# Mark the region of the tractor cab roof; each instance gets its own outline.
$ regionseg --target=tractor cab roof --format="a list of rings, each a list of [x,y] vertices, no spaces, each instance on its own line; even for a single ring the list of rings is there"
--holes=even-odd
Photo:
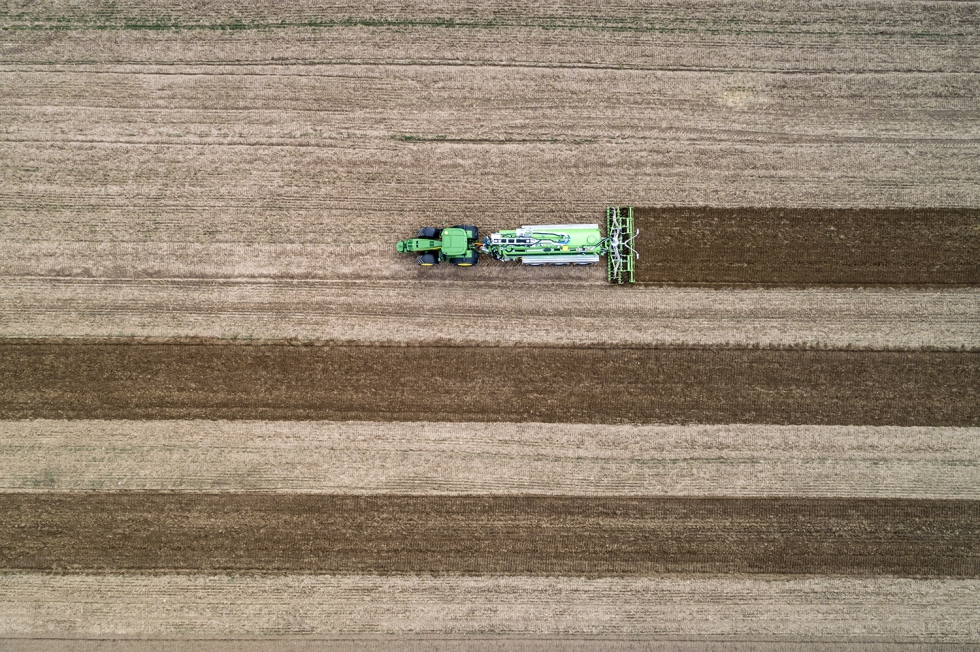
[[[468,247],[468,235],[465,230],[458,228],[444,228],[441,235],[442,241],[441,247],[442,253],[448,257],[464,256]]]

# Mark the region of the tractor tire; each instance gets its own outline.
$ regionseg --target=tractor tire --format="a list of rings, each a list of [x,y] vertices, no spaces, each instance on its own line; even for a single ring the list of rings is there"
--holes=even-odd
[[[474,241],[478,239],[479,232],[478,227],[470,225],[457,225],[452,228],[458,228],[462,229],[466,231],[469,239]]]
[[[417,263],[421,266],[433,266],[438,264],[438,259],[432,254],[422,254],[417,259]]]
[[[433,227],[426,227],[418,229],[416,236],[417,238],[434,239],[438,239],[441,237],[442,229]]]
[[[471,255],[467,256],[454,258],[450,259],[450,262],[458,266],[466,267],[475,266],[477,265],[479,258],[477,253],[473,252]]]

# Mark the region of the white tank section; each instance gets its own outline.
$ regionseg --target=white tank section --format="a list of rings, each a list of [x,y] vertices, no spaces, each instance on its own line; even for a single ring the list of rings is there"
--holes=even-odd
[[[591,223],[578,223],[576,224],[548,224],[524,225],[513,230],[506,230],[490,234],[485,240],[481,251],[493,255],[496,259],[506,261],[519,261],[528,266],[555,265],[588,265],[598,263],[605,250],[607,240],[603,238],[599,224]]]
[[[522,257],[521,260],[524,265],[538,266],[539,265],[563,265],[567,264],[584,265],[593,264],[599,262],[600,258],[599,254],[581,254],[579,255],[566,255],[548,256],[544,255],[528,256]]]

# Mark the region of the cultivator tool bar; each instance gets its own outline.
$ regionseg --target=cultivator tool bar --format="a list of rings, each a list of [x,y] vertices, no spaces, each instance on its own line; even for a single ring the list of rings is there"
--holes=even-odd
[[[619,284],[634,282],[634,273],[635,261],[639,256],[633,246],[633,241],[639,233],[634,227],[633,207],[606,207],[606,232],[608,247],[606,254],[607,260],[607,278],[610,283]]]

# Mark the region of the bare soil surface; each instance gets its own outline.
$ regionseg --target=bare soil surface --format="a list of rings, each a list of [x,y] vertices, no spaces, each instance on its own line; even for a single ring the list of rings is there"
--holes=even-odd
[[[516,347],[388,346],[352,346],[215,342],[161,344],[6,340],[0,343],[0,417],[8,419],[42,418],[367,420],[398,421],[531,421],[585,423],[765,423],[774,424],[980,426],[980,354],[976,352]]]
[[[172,3],[120,2],[108,6],[98,1],[26,3],[14,7],[2,18],[12,44],[5,53],[9,62],[92,62],[89,49],[99,43],[105,50],[99,61],[133,62],[132,51],[138,45],[142,61],[226,61],[234,63],[269,60],[316,62],[436,61],[471,64],[576,66],[830,72],[907,71],[925,72],[978,71],[977,10],[971,3],[910,2],[897,6],[858,2],[842,7],[789,0],[774,2],[705,3],[651,2],[639,5],[629,2],[541,4],[510,1],[442,3],[424,0],[400,3],[340,2],[279,6],[224,0],[203,5],[188,2]],[[12,37],[31,38],[31,48],[21,47]]]
[[[0,492],[133,491],[133,490],[369,494],[456,495],[460,494],[614,496],[761,496],[980,499],[980,428],[732,425],[696,426],[503,423],[236,421],[21,420],[0,422]]]
[[[0,494],[4,520],[0,527],[0,567],[7,570],[90,571],[244,571],[608,575],[666,573],[806,573],[810,574],[980,577],[980,501],[820,499],[764,499],[603,497],[407,496],[331,496],[248,494],[71,493],[67,494]]]
[[[907,643],[890,642],[862,643],[798,642],[789,640],[753,642],[738,641],[614,640],[550,637],[485,635],[481,638],[445,636],[437,638],[411,635],[397,639],[389,635],[380,639],[377,635],[349,635],[341,638],[316,638],[275,640],[231,637],[203,641],[180,639],[131,640],[112,638],[70,638],[8,639],[0,641],[7,652],[197,652],[203,643],[214,652],[349,652],[355,648],[367,652],[550,652],[557,647],[568,652],[744,652],[750,644],[752,652],[907,652],[911,649],[917,652],[973,652],[969,643],[922,643],[911,646]]]
[[[591,641],[625,637],[636,651],[646,638],[740,641],[739,651],[749,646],[745,639],[775,642],[823,640],[860,642],[863,650],[877,650],[876,641],[900,641],[905,650],[918,648],[918,642],[976,642],[980,616],[980,581],[971,579],[909,579],[893,577],[692,576],[652,577],[437,576],[196,574],[97,574],[0,573],[0,631],[6,635],[77,636],[88,638],[237,638],[243,635],[288,637],[392,634],[403,640],[426,634],[437,641],[454,635],[482,641],[493,635],[536,635],[551,638],[565,634]],[[855,649],[834,643],[833,651]],[[290,643],[277,641],[278,651]]]
[[[976,576],[976,503],[907,501],[925,495],[976,497],[976,453],[950,426],[980,426],[977,353],[976,297],[942,289],[976,281],[977,150],[980,143],[980,16],[974,2],[627,2],[535,4],[512,2],[302,3],[11,0],[0,14],[0,337],[257,337],[359,343],[373,346],[184,346],[65,343],[0,344],[0,419],[16,432],[3,500],[47,495],[61,507],[22,510],[0,523],[41,566],[39,572],[0,572],[0,634],[110,637],[349,634],[650,636],[816,640],[978,641],[978,583],[922,576]],[[684,234],[643,226],[642,278],[654,284],[783,285],[787,294],[703,292],[704,288],[605,288],[602,267],[534,270],[485,261],[472,270],[419,268],[392,245],[422,225],[472,223],[485,231],[529,223],[598,222],[605,204],[731,209],[738,225],[700,221]],[[676,509],[594,504],[545,511],[518,505],[536,481],[560,498],[557,487],[651,493],[665,487],[741,491],[878,491],[881,502],[773,502],[773,510]],[[506,492],[395,513],[394,506],[324,511],[315,501],[369,498],[297,494],[330,473],[334,487],[379,487],[382,502],[398,491],[455,489]],[[611,426],[670,428],[664,423],[920,426],[928,431],[659,432],[659,453]],[[203,484],[212,459],[222,495],[56,493],[77,470],[75,489],[145,488],[182,468]],[[920,294],[808,294],[791,285],[925,284]],[[37,416],[70,419],[76,442],[38,448]],[[803,578],[711,576],[702,569],[780,568],[823,574]],[[241,449],[196,443],[174,418],[209,421],[205,438],[236,437]],[[128,432],[92,426],[91,418],[165,420]],[[825,209],[925,209],[935,213],[867,213],[850,222]],[[527,421],[602,431],[512,431]],[[775,214],[803,209],[820,215],[773,227]],[[331,438],[301,419],[323,419],[348,433]],[[349,442],[373,438],[381,428],[389,453]],[[698,571],[673,577],[642,577],[667,566]],[[597,441],[635,453],[629,461],[595,448]],[[828,575],[922,572],[914,579]],[[412,558],[442,575],[396,570]],[[350,566],[335,577],[312,573],[338,560]],[[438,444],[403,429],[435,427]],[[379,545],[364,548],[345,535],[370,534]],[[336,447],[304,457],[312,438]],[[511,569],[528,576],[458,576]],[[405,576],[363,574],[376,566]]]
[[[637,241],[640,258],[637,267],[637,281],[672,283],[833,284],[980,284],[980,210],[844,209],[831,210],[771,208],[739,209],[698,208],[643,208],[634,213],[642,235]]]
[[[510,345],[698,345],[820,348],[917,349],[980,349],[980,290],[973,288],[944,289],[876,288],[783,288],[611,287],[602,278],[590,285],[532,280],[520,268],[504,270],[522,278],[486,282],[457,275],[457,279],[349,282],[225,280],[159,280],[16,278],[0,279],[0,337],[196,337],[316,340],[349,343]]]

